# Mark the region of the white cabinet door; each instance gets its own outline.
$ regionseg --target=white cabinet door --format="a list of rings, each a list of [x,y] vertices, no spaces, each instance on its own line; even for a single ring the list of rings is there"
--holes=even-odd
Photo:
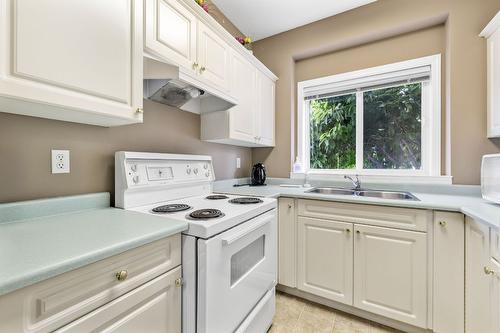
[[[229,110],[230,114],[230,134],[231,138],[238,140],[250,142],[255,142],[255,115],[256,105],[255,100],[256,78],[256,70],[253,65],[237,53],[233,53],[231,60],[231,94],[238,100],[238,104]]]
[[[162,333],[181,333],[181,291],[180,284],[176,283],[176,279],[180,279],[181,275],[181,268],[180,266],[135,289],[121,297],[82,317],[56,331],[57,332],[109,332],[132,333],[139,332]]]
[[[223,91],[228,91],[230,79],[229,77],[230,65],[230,46],[213,31],[201,22],[199,20],[198,25],[198,42],[197,46],[199,70],[200,77],[216,86]]]
[[[351,305],[353,293],[352,285],[353,277],[353,238],[352,234],[353,224],[347,223],[315,219],[311,218],[298,217],[298,275],[297,288],[301,290],[339,302]]]
[[[259,71],[257,71],[257,93],[258,109],[256,113],[257,118],[256,123],[257,140],[260,145],[265,146],[274,146],[275,130],[274,126],[275,126],[275,82]]]
[[[142,26],[142,0],[125,1],[119,0],[101,1],[97,0],[79,1],[37,0],[0,0],[0,48],[3,54],[0,58],[0,109],[5,112],[16,113],[40,117],[108,126],[142,121]]]
[[[465,288],[466,292],[465,300],[466,308],[466,332],[491,332],[490,294],[491,282],[491,277],[485,271],[485,267],[492,268],[489,264],[490,253],[489,242],[489,228],[485,225],[477,222],[467,217],[466,224],[466,284]]]
[[[427,249],[425,233],[359,225],[355,225],[354,246],[354,303],[355,307],[419,327],[427,327]]]
[[[483,31],[480,35],[487,38],[487,92],[488,124],[487,131],[488,137],[500,137],[500,95],[498,92],[500,88],[500,23],[500,11]]]
[[[196,69],[197,47],[197,17],[178,0],[146,0],[145,9],[145,50],[162,60],[194,71]]]
[[[278,275],[278,283],[282,285],[295,288],[296,286],[296,242],[297,228],[295,210],[295,200],[291,198],[280,198],[278,205],[279,210],[278,211],[278,260],[279,264]]]
[[[500,333],[500,263],[493,258],[491,258],[490,267],[495,273],[490,276],[490,299],[491,327],[491,331],[495,333]]]
[[[465,229],[465,219],[463,214],[451,212],[434,212],[433,239],[433,304],[432,308],[433,312],[433,327],[434,331],[442,333],[464,333],[464,323],[465,305],[464,301],[465,253],[464,235]]]

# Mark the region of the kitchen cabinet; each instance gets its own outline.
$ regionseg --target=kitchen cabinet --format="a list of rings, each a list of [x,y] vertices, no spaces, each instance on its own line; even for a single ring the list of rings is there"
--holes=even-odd
[[[362,225],[355,225],[354,258],[354,306],[361,309],[420,327],[426,327],[427,321],[427,262],[426,233]]]
[[[305,217],[298,217],[298,263],[297,268],[298,282],[297,280],[298,289],[342,303],[351,305],[353,298],[353,238],[352,234],[353,224]]]
[[[220,109],[201,112],[201,139],[206,141],[251,147],[265,147],[274,146],[275,82],[277,78],[251,54],[245,49],[222,27],[193,1],[179,0],[152,0],[145,3],[145,35],[144,48],[146,57],[176,66],[185,80],[204,90],[209,94],[218,96],[236,105],[228,110],[225,106]]]
[[[294,288],[296,287],[296,246],[297,228],[295,210],[295,199],[289,198],[279,198],[278,203],[278,261],[279,265],[278,270],[278,283],[282,285]]]
[[[147,55],[157,60],[181,67],[185,73],[190,73],[196,80],[203,81],[212,88],[225,92],[229,90],[230,53],[231,49],[224,39],[197,17],[196,13],[183,0],[153,0],[146,1],[145,10],[146,14],[145,27],[145,36],[144,48]]]
[[[261,72],[257,71],[257,100],[259,104],[257,108],[256,125],[256,133],[258,144],[266,146],[275,146],[275,82]]]
[[[156,278],[142,286],[65,326],[55,331],[60,333],[105,331],[108,332],[133,332],[170,333],[181,332],[181,322],[179,318],[181,317],[181,289],[176,285],[176,281],[181,278],[181,267],[177,268]]]
[[[432,253],[433,269],[433,304],[432,308],[433,312],[433,330],[436,332],[451,333],[464,333],[465,311],[464,291],[465,281],[465,222],[464,215],[459,213],[434,211],[433,236],[433,249]]]
[[[226,111],[206,113],[201,115],[201,139],[207,141],[226,144],[233,144],[250,147],[265,147],[274,145],[274,106],[275,100],[274,96],[275,82],[266,75],[258,70],[246,59],[234,51],[231,57],[231,94],[238,100],[238,104]]]
[[[29,1],[25,0],[0,0],[0,48],[3,54],[0,58],[0,110],[4,112],[104,126],[112,126],[142,122],[142,78],[143,0],[126,1],[114,0],[105,2],[94,0],[75,2],[64,2],[52,0]]]
[[[487,58],[487,136],[490,138],[500,137],[500,94],[497,93],[500,89],[500,11],[489,23],[480,34],[480,36],[486,38]]]
[[[229,76],[230,62],[230,47],[223,39],[201,22],[198,22],[198,58],[197,63],[199,67],[199,73],[205,81],[207,80],[219,88],[224,91],[228,91],[230,82]]]
[[[117,330],[121,332],[180,332],[181,318],[181,235],[176,234],[85,266],[1,296],[0,297],[0,332],[30,332],[37,333],[57,331],[70,332],[110,331]]]
[[[485,225],[470,218],[467,218],[466,223],[466,284],[465,288],[466,294],[465,299],[466,309],[465,313],[466,317],[466,332],[470,332],[499,333],[497,327],[499,320],[500,312],[494,312],[498,306],[499,298],[498,288],[500,271],[498,269],[498,262],[491,256],[490,247],[490,229]]]
[[[432,262],[429,230],[433,223],[433,211],[394,207],[365,205],[317,200],[297,199],[297,290],[350,306],[356,311],[368,312],[419,328],[430,328],[428,312],[433,308],[428,304],[433,300],[431,274]],[[441,332],[460,332],[446,329]],[[453,228],[454,234],[461,234]],[[454,250],[454,242],[449,247]],[[448,290],[453,290],[454,283]],[[463,220],[461,223],[463,236]]]
[[[145,20],[144,29],[145,33],[144,48],[145,52],[149,53],[164,61],[187,69],[194,73],[196,68],[197,54],[197,42],[198,34],[197,26],[198,20],[196,16],[178,0],[147,0],[145,3]]]

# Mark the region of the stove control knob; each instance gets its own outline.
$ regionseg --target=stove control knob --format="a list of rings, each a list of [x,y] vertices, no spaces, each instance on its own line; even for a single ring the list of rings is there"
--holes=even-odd
[[[191,170],[189,167],[186,171],[186,172],[188,175],[191,174]]]
[[[137,175],[135,175],[132,179],[135,184],[139,183],[139,176]]]
[[[197,176],[198,172],[198,168],[195,168],[194,170],[194,174],[196,174]]]
[[[210,172],[208,170],[205,174],[206,177],[209,177],[210,176]]]
[[[131,171],[136,172],[137,170],[137,164],[132,164],[130,167]]]
[[[208,169],[208,165],[206,162],[203,167],[204,169]]]

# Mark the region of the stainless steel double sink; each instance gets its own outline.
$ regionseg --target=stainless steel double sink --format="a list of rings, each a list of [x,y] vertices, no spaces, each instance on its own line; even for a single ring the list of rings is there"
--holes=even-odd
[[[408,200],[419,201],[419,199],[412,194],[408,192],[400,191],[388,191],[380,190],[358,189],[360,190],[343,188],[327,187],[317,187],[310,190],[306,191],[306,193],[311,193],[337,195],[347,195],[363,197],[379,198],[383,199],[402,200]]]

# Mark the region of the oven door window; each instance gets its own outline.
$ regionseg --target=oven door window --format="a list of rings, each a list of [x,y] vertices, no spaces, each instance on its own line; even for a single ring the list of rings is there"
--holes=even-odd
[[[240,250],[236,253],[232,255],[231,260],[231,275],[230,282],[232,287],[240,281],[242,277],[243,277],[255,267],[264,259],[265,253],[265,235],[263,235]]]

